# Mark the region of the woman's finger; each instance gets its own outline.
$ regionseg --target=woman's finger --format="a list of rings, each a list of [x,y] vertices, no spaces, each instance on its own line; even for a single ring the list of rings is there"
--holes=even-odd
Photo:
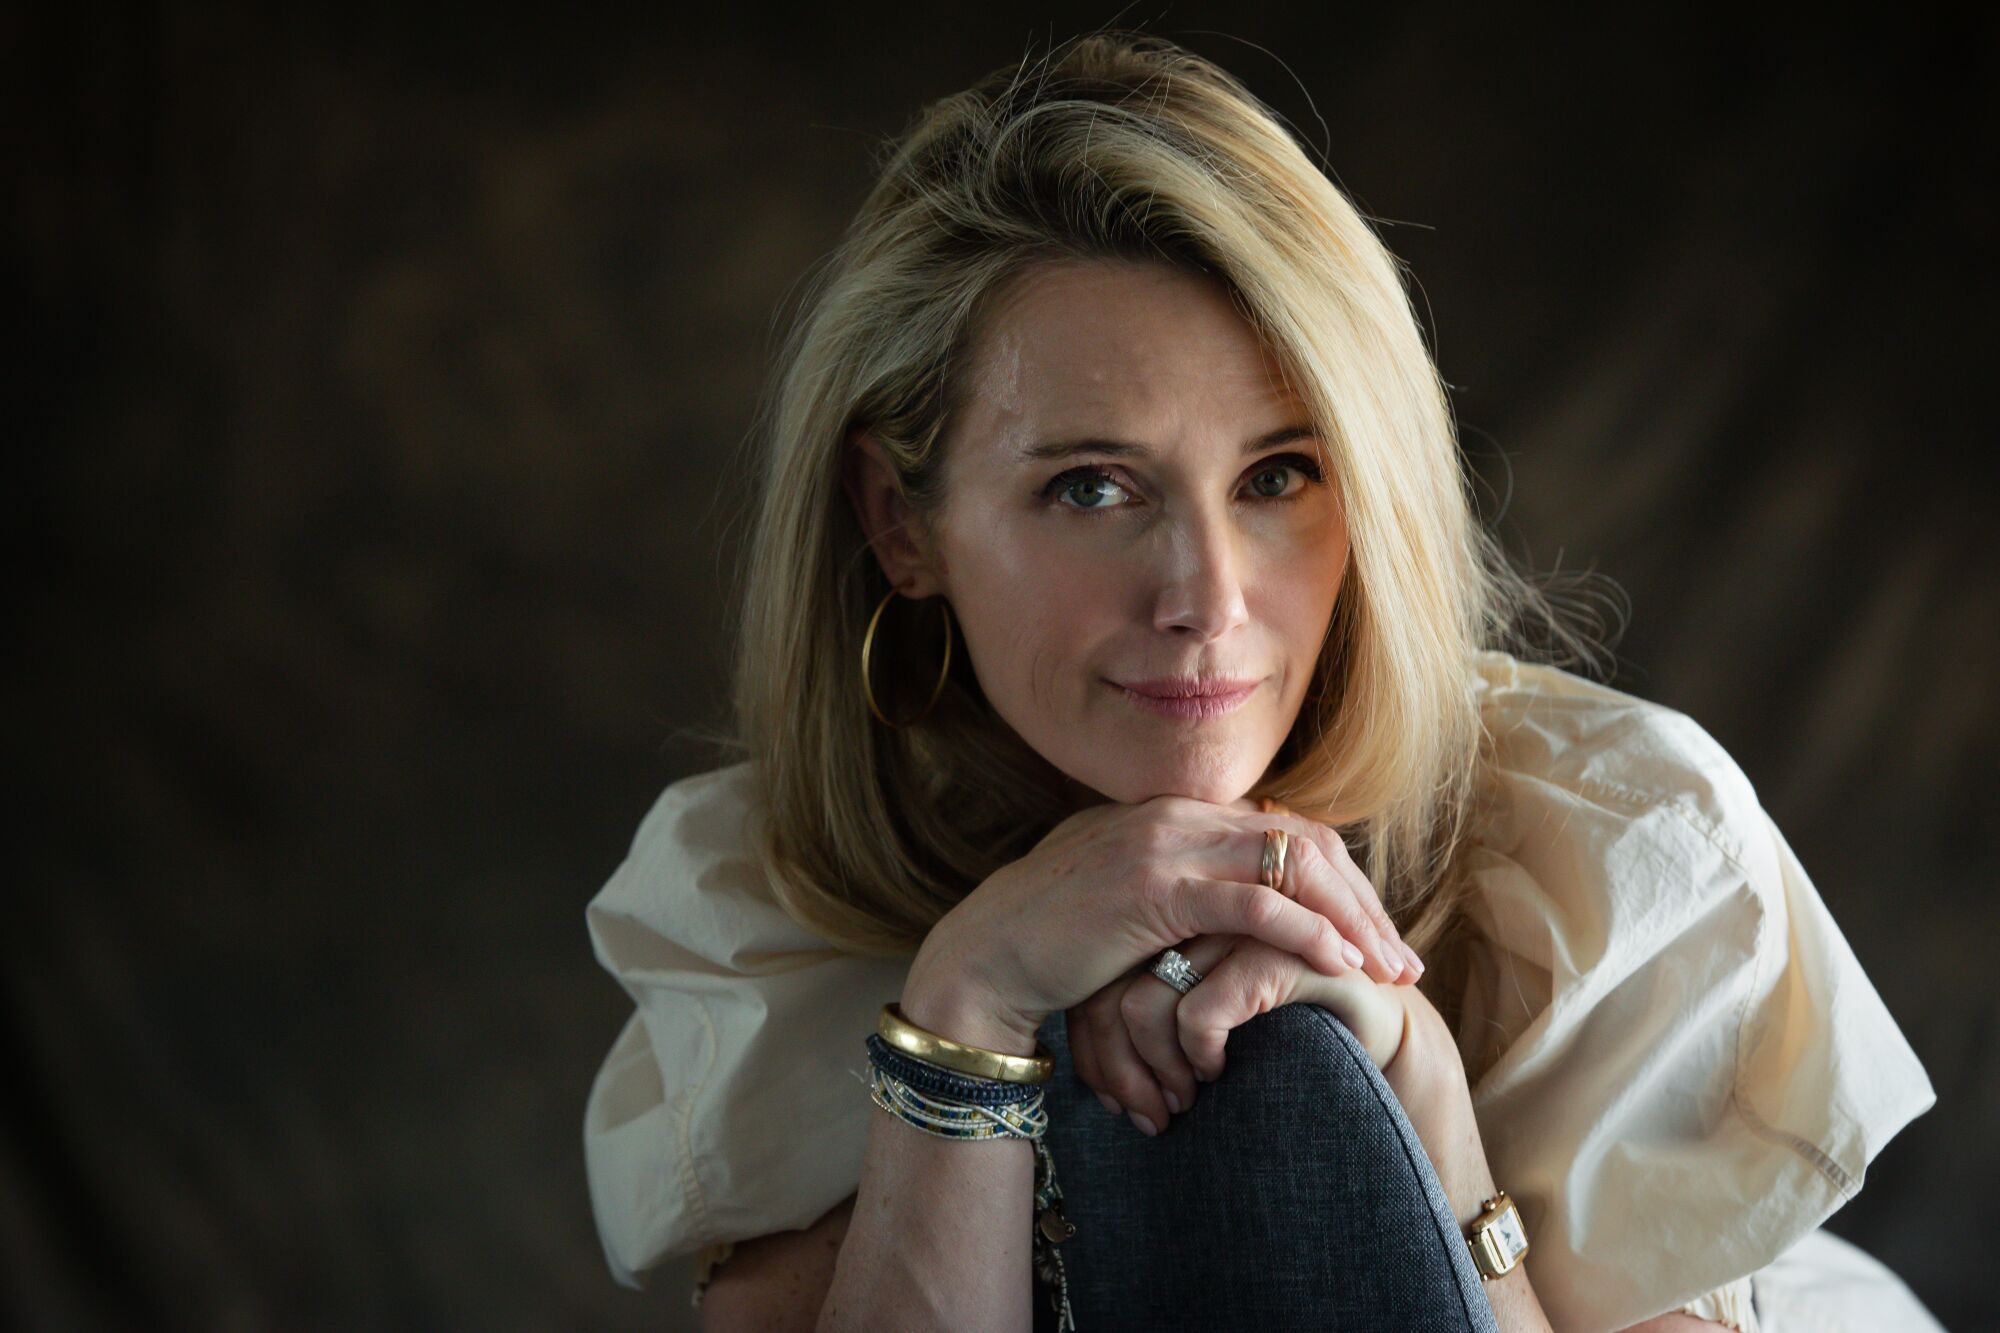
[[[1344,937],[1356,943],[1367,957],[1363,969],[1376,980],[1394,983],[1409,965],[1399,950],[1392,950],[1351,883],[1344,877],[1311,837],[1302,835],[1289,840],[1283,891],[1327,918]]]
[[[1243,941],[1176,1005],[1177,1039],[1187,1060],[1210,1081],[1222,1074],[1227,1033],[1253,1016],[1288,1003],[1301,960],[1257,941]]]
[[[1392,943],[1394,928],[1381,911],[1367,879],[1356,870],[1351,880],[1334,857],[1346,859],[1335,834],[1324,826],[1279,805],[1272,810],[1253,813],[1215,806],[1230,834],[1217,844],[1228,860],[1215,869],[1222,876],[1261,880],[1268,830],[1281,829],[1288,835],[1282,892],[1296,898],[1328,918],[1345,938],[1359,947],[1365,957],[1359,965],[1377,980],[1394,982],[1410,969],[1409,961],[1399,945]],[[1329,837],[1337,850],[1330,856],[1320,839]]]
[[[1207,934],[1240,934],[1256,938],[1300,957],[1326,976],[1340,975],[1356,966],[1342,950],[1351,947],[1327,916],[1260,883],[1243,883],[1191,875],[1172,880],[1156,901],[1156,908],[1166,920],[1153,928],[1166,937],[1183,940]]]
[[[1317,820],[1301,815],[1282,802],[1267,798],[1257,802],[1246,798],[1233,804],[1232,808],[1257,810],[1267,817],[1277,815],[1290,833],[1308,838],[1352,887],[1362,907],[1393,952],[1390,961],[1404,973],[1402,980],[1413,981],[1425,970],[1421,959],[1405,943],[1370,881],[1355,862],[1344,841],[1336,829]]]
[[[1253,940],[1240,945],[1183,998],[1176,1012],[1183,1049],[1192,1064],[1213,1079],[1222,1075],[1227,1034],[1257,1014],[1291,1003],[1316,1003],[1334,1014],[1362,1044],[1380,1070],[1395,1057],[1403,1038],[1407,1008],[1393,987],[1374,981],[1359,971],[1336,977],[1316,976],[1297,959]]]
[[[1134,1049],[1167,1095],[1171,1094],[1178,1105],[1169,1102],[1169,1110],[1184,1111],[1192,1107],[1197,1095],[1197,1074],[1180,1047],[1178,1019],[1174,1013],[1183,993],[1143,967],[1122,992],[1119,1007]],[[1212,935],[1185,942],[1177,950],[1198,973],[1204,973],[1225,958],[1242,936]]]
[[[1096,1088],[1115,1099],[1142,1132],[1156,1133],[1169,1123],[1170,1109],[1150,1067],[1136,1053],[1118,1006],[1124,990],[1135,980],[1128,977],[1111,983],[1078,1008],[1082,1009],[1101,1083]]]
[[[1111,1114],[1124,1116],[1124,1108],[1104,1089],[1108,1086],[1102,1075],[1089,1025],[1078,1006],[1067,1011],[1065,1018],[1066,1036],[1073,1068],[1079,1080],[1089,1087]]]
[[[1399,931],[1380,900],[1379,895],[1353,858],[1351,852],[1335,830],[1316,821],[1304,820],[1305,833],[1317,849],[1354,891],[1357,900],[1375,925],[1379,935],[1387,940],[1400,958],[1409,964],[1407,979],[1412,980],[1423,971],[1422,961],[1403,941]]]

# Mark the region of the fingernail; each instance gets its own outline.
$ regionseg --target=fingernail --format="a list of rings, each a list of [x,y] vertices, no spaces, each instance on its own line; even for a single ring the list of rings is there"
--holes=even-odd
[[[1131,1112],[1130,1118],[1136,1126],[1147,1136],[1156,1136],[1158,1131],[1150,1120],[1136,1112]]]
[[[1425,966],[1423,962],[1414,951],[1406,945],[1401,946],[1404,952],[1408,957],[1410,964],[1415,971],[1420,975],[1424,972]]]
[[[1171,1112],[1179,1114],[1183,1108],[1174,1092],[1170,1090],[1163,1090],[1165,1100]]]
[[[1097,1092],[1097,1096],[1100,1101],[1112,1115],[1123,1115],[1123,1108],[1111,1097],[1107,1093]]]
[[[1352,942],[1342,941],[1342,953],[1349,966],[1358,968],[1364,965],[1365,957],[1359,949]]]

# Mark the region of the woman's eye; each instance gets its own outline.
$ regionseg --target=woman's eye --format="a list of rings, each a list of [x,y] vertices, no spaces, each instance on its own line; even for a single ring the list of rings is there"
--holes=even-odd
[[[1270,459],[1260,465],[1249,479],[1253,492],[1264,498],[1289,501],[1303,498],[1304,491],[1324,480],[1323,470],[1317,460],[1305,454],[1290,454]],[[1303,483],[1295,489],[1289,489],[1284,475],[1293,471],[1303,478]],[[1270,488],[1275,477],[1275,490]]]
[[[1267,498],[1284,498],[1289,488],[1288,473],[1297,471],[1288,465],[1280,465],[1263,467],[1252,476],[1250,483],[1253,492]]]
[[[1118,486],[1106,472],[1085,469],[1072,471],[1057,478],[1050,488],[1060,494],[1077,498],[1078,503],[1068,506],[1087,510],[1118,507],[1114,505],[1095,503],[1108,491],[1122,493],[1123,488]]]
[[[1316,460],[1304,454],[1290,454],[1264,461],[1250,474],[1246,483],[1249,495],[1255,499],[1285,502],[1301,499],[1309,486],[1323,480],[1322,469]],[[1079,467],[1059,474],[1044,488],[1044,497],[1064,507],[1088,511],[1113,510],[1129,506],[1118,503],[1099,503],[1108,497],[1114,501],[1126,492],[1109,473],[1100,467]],[[1297,472],[1305,483],[1293,489],[1286,474]],[[1070,497],[1072,503],[1062,503],[1062,497]]]

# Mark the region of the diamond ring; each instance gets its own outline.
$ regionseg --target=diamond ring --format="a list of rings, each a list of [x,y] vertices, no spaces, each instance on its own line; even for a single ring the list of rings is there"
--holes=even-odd
[[[1162,951],[1150,964],[1150,971],[1182,994],[1186,993],[1204,977],[1188,960],[1175,949],[1169,948]]]

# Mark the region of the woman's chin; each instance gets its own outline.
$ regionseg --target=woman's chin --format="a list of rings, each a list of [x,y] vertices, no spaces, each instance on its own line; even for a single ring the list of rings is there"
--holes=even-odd
[[[1263,771],[1259,766],[1247,763],[1224,772],[1154,772],[1136,775],[1130,771],[1085,776],[1079,780],[1109,800],[1125,804],[1138,804],[1158,797],[1175,796],[1220,805],[1233,805],[1255,786]]]

